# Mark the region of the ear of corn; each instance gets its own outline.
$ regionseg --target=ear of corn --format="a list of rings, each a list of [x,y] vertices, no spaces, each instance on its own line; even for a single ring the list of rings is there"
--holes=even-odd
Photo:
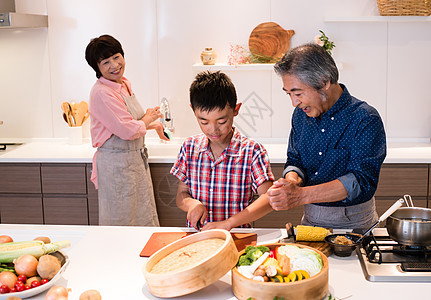
[[[70,241],[63,241],[45,244],[41,241],[27,241],[23,242],[16,242],[6,243],[0,244],[0,263],[8,263],[13,262],[13,260],[25,254],[29,254],[34,256],[38,258],[43,255],[51,253],[63,248],[70,246]]]
[[[296,240],[299,241],[324,241],[324,239],[330,232],[329,230],[325,228],[312,226],[311,226],[300,225],[296,226]]]

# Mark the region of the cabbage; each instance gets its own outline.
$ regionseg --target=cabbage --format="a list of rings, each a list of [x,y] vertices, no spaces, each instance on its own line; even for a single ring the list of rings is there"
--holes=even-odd
[[[310,277],[315,275],[319,273],[323,267],[323,261],[320,255],[316,252],[310,249],[303,248],[298,250],[294,255],[290,257],[291,271],[300,270],[305,270],[310,276]]]

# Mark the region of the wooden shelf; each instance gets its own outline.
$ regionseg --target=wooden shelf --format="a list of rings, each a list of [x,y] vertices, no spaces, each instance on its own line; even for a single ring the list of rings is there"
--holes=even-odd
[[[204,65],[201,63],[197,63],[192,66],[193,70],[197,71],[214,70],[235,70],[244,71],[255,70],[259,71],[266,70],[273,70],[274,65],[273,63],[263,64],[265,63],[247,64],[243,64],[235,66],[236,65],[229,65],[226,63],[217,63],[214,65]]]
[[[345,17],[339,17],[333,16],[335,17],[326,17],[323,21],[328,23],[341,22],[395,22],[410,22],[408,23],[415,22],[431,22],[431,16],[367,16]]]
[[[269,64],[243,64],[235,66],[236,65],[229,65],[226,63],[217,63],[214,65],[204,65],[201,63],[197,63],[193,65],[192,64],[192,69],[197,72],[209,70],[233,71],[265,71],[265,70],[269,71],[273,71],[274,69],[274,65],[273,63]],[[336,63],[337,67],[339,70],[343,69],[343,63]]]

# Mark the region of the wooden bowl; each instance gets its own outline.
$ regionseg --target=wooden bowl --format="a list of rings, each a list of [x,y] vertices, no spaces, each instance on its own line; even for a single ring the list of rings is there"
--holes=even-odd
[[[291,37],[295,34],[295,30],[284,30],[279,24],[272,22],[266,22],[260,24],[254,28],[250,35],[249,40],[249,49],[253,56],[257,58],[260,58],[270,63],[278,62],[289,49],[290,47],[290,41]]]
[[[241,274],[239,272],[236,267],[232,270],[232,286],[234,295],[240,300],[252,298],[253,299],[272,300],[276,298],[278,299],[301,300],[309,300],[322,299],[327,295],[329,287],[328,281],[329,271],[328,261],[326,256],[322,252],[311,247],[299,244],[287,243],[265,244],[268,247],[272,250],[279,246],[286,245],[294,245],[301,248],[308,248],[318,253],[321,257],[323,261],[323,268],[319,273],[312,277],[300,281],[283,283],[269,282],[261,282],[247,278]],[[241,251],[238,255],[242,255],[245,251]]]
[[[199,290],[211,284],[219,279],[235,266],[238,260],[238,251],[231,235],[228,231],[219,229],[214,229],[187,236],[164,247],[152,255],[147,262],[143,271],[150,292],[155,296],[165,298],[176,297],[188,294]],[[169,254],[190,244],[205,240],[215,238],[223,239],[224,243],[215,253],[211,254],[199,263],[181,270],[162,273],[152,273],[151,271],[158,262]]]

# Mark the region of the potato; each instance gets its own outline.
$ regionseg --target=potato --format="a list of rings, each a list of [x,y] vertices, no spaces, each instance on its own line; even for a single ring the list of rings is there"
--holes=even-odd
[[[58,272],[61,268],[61,264],[57,257],[50,255],[44,255],[39,258],[39,262],[37,266],[37,271],[38,275],[44,279],[46,279],[51,280]]]
[[[51,243],[51,241],[49,237],[39,236],[41,237],[37,237],[33,240],[37,240],[42,241],[46,244]]]
[[[87,290],[80,295],[79,300],[101,300],[102,298],[100,293],[96,290]]]
[[[25,286],[31,286],[31,282],[35,281],[39,281],[40,282],[42,278],[38,276],[34,276],[29,278],[26,280]]]

